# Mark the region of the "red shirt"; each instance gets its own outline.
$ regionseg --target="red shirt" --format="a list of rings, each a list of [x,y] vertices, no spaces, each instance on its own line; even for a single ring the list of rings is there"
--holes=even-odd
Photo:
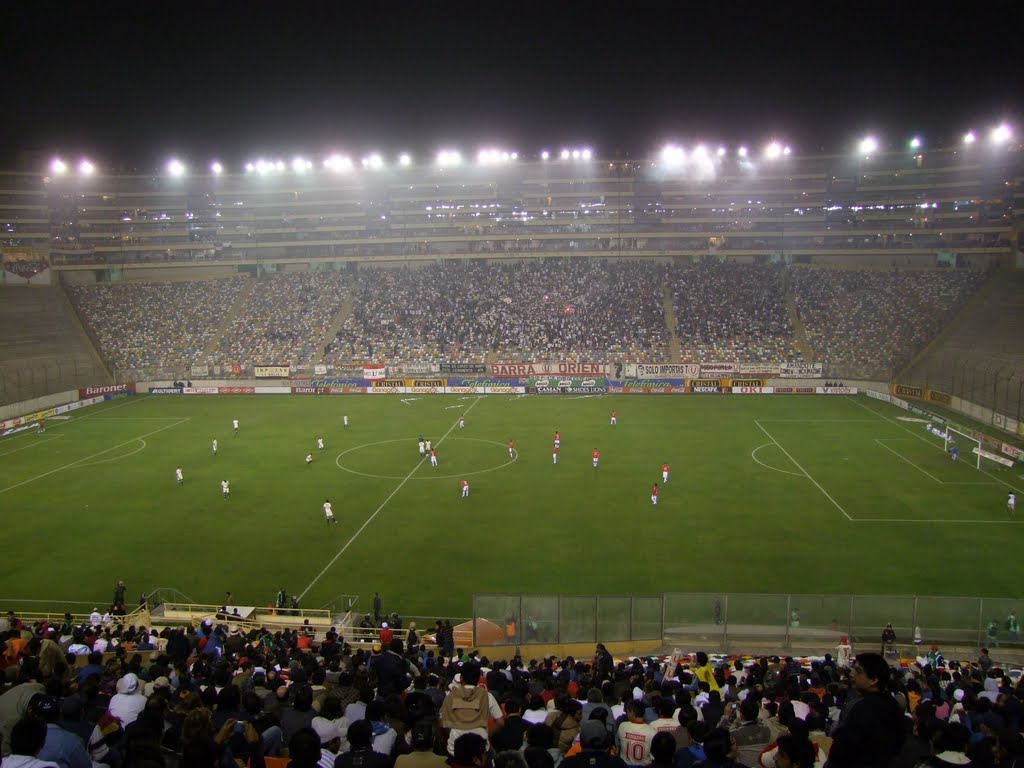
[[[379,634],[379,638],[381,642],[382,648],[387,648],[393,638],[393,631],[389,628],[382,628]]]
[[[652,489],[652,496],[658,496],[659,492],[659,488],[657,484],[655,484]]]
[[[611,413],[611,417],[614,418],[616,418],[616,411],[613,410]]]
[[[509,449],[511,450],[513,447],[513,441],[509,441],[508,446]]]
[[[592,456],[594,460],[597,460],[599,457],[599,452],[596,450],[594,450]]]
[[[557,431],[556,433],[555,431],[554,438],[556,441],[560,440],[560,435]]]
[[[556,455],[558,451],[558,447],[557,446],[553,446],[553,454],[555,454]]]
[[[462,482],[461,480],[461,486],[464,488],[468,487],[468,485],[469,485],[467,481],[463,480]]]
[[[666,462],[666,464],[663,464],[662,469],[663,472],[669,472],[669,466]]]
[[[431,452],[430,451],[432,457],[436,457],[436,449],[432,449]]]

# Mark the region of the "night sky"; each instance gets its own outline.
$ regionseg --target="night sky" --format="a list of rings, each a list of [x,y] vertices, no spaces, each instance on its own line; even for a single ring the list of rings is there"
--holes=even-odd
[[[1022,113],[1024,74],[1019,8],[1013,3],[805,2],[488,2],[221,2],[53,3],[28,0],[3,6],[4,118],[0,123],[0,160],[9,168],[22,150],[90,156],[109,164],[154,169],[172,154],[203,163],[215,156],[234,164],[261,154],[287,157],[295,153],[431,151],[452,144],[469,153],[487,143],[533,155],[543,148],[589,144],[603,157],[647,156],[667,140],[759,143],[777,135],[800,152],[842,149],[869,130],[896,145],[918,132],[932,145],[953,143],[968,127],[981,131],[1006,118],[1017,123]]]

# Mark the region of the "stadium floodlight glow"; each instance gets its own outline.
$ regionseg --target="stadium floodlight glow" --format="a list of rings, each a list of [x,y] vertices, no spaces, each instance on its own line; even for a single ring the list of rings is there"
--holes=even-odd
[[[766,146],[764,153],[766,158],[771,159],[777,159],[782,155],[783,151],[782,145],[778,141],[774,141]]]
[[[920,138],[915,136],[910,140],[909,145],[911,149],[918,149],[922,146],[922,142]]]
[[[312,162],[297,155],[292,161],[291,166],[293,171],[300,174],[312,169]]]
[[[462,161],[461,154],[456,150],[441,150],[437,156],[437,162],[440,167],[459,166]]]
[[[549,159],[550,155],[549,151],[544,149],[541,153],[541,159],[545,161]]]
[[[581,156],[583,160],[587,160],[588,161],[592,159],[592,150],[589,148],[584,148],[581,152]]]
[[[256,167],[253,162],[247,162],[245,166],[245,170],[247,173],[251,173],[255,171]]]
[[[341,172],[349,170],[352,168],[352,162],[350,158],[337,154],[333,154],[323,161],[324,168],[336,172]]]
[[[1012,137],[1012,129],[1006,124],[1004,123],[992,129],[990,136],[992,143],[999,144],[1004,143]]]
[[[694,158],[700,160],[706,159],[708,155],[708,150],[703,144],[699,144],[694,148],[693,153]]]
[[[50,164],[51,173],[55,175],[64,175],[68,169],[67,164],[59,158],[54,158]]]
[[[95,172],[95,167],[93,163],[86,159],[83,159],[79,164],[78,169],[80,174],[84,176],[92,176]]]
[[[518,154],[517,152],[513,152],[510,155],[510,159],[515,162],[518,158]]]
[[[186,170],[184,165],[179,159],[171,159],[167,165],[167,169],[170,174],[175,177],[180,177],[184,175]]]
[[[859,142],[859,152],[864,155],[869,155],[877,151],[878,147],[878,142],[876,138],[872,136],[866,136]]]
[[[685,148],[674,145],[666,145],[661,152],[661,161],[668,167],[673,168],[682,166],[686,158]]]
[[[963,143],[966,145],[971,145],[976,141],[976,137],[973,131],[970,131],[963,136]]]
[[[286,168],[286,163],[282,160],[278,160],[274,167],[278,171],[284,171]]]
[[[717,149],[716,153],[717,157],[721,158],[725,156],[727,152],[726,148],[723,146],[719,146]]]
[[[215,160],[210,167],[211,172],[215,175],[221,175],[223,172],[223,167],[221,163]]]
[[[571,154],[573,159],[580,159],[581,155],[581,153],[579,149],[574,149]]]
[[[740,146],[737,151],[737,155],[741,158],[747,158],[748,154],[748,148],[745,146]]]
[[[783,155],[786,156],[790,156],[791,154],[791,147],[787,145],[788,146],[784,146],[783,151]]]
[[[412,161],[411,157],[408,153],[404,153],[399,156],[399,164],[404,167],[410,166]]]
[[[565,160],[570,158],[571,153],[569,149],[565,148],[567,149],[562,149],[560,155],[561,159]]]
[[[383,169],[383,159],[379,153],[373,153],[361,159],[361,163],[364,168],[369,168],[375,170]]]

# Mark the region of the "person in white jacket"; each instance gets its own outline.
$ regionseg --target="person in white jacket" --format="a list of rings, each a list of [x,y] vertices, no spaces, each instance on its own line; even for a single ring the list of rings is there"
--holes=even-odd
[[[112,698],[108,707],[111,714],[120,721],[123,728],[134,722],[145,707],[146,703],[138,677],[133,673],[128,673],[117,682],[117,692]]]

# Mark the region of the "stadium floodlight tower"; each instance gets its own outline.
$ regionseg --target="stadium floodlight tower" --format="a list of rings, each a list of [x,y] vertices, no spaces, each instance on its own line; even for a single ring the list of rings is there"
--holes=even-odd
[[[963,137],[963,143],[968,146],[974,144],[976,140],[976,134],[972,131],[968,131]]]
[[[213,161],[215,162],[211,163],[210,170],[212,174],[218,176],[222,174],[224,169],[222,164],[218,161]]]
[[[915,150],[920,149],[922,145],[922,141],[919,137],[915,136],[910,140],[909,145],[911,149]]]
[[[1004,144],[1012,138],[1012,131],[1009,125],[1003,123],[991,130],[990,139],[993,144]]]
[[[764,151],[765,157],[770,160],[775,160],[782,156],[784,152],[784,149],[781,143],[777,141],[771,141],[766,147]]]
[[[86,159],[82,159],[78,166],[79,173],[83,176],[92,176],[95,172],[95,167],[93,163]]]
[[[859,152],[866,157],[874,153],[878,150],[879,144],[877,140],[874,136],[865,136],[859,143]]]
[[[185,165],[179,160],[175,158],[170,160],[167,165],[167,169],[170,175],[177,178],[184,176],[186,171]]]
[[[411,156],[407,153],[402,153],[399,157],[399,165],[403,167],[409,167],[412,162]]]
[[[67,165],[61,158],[54,158],[50,164],[50,170],[53,175],[60,176],[64,175],[69,170]]]

